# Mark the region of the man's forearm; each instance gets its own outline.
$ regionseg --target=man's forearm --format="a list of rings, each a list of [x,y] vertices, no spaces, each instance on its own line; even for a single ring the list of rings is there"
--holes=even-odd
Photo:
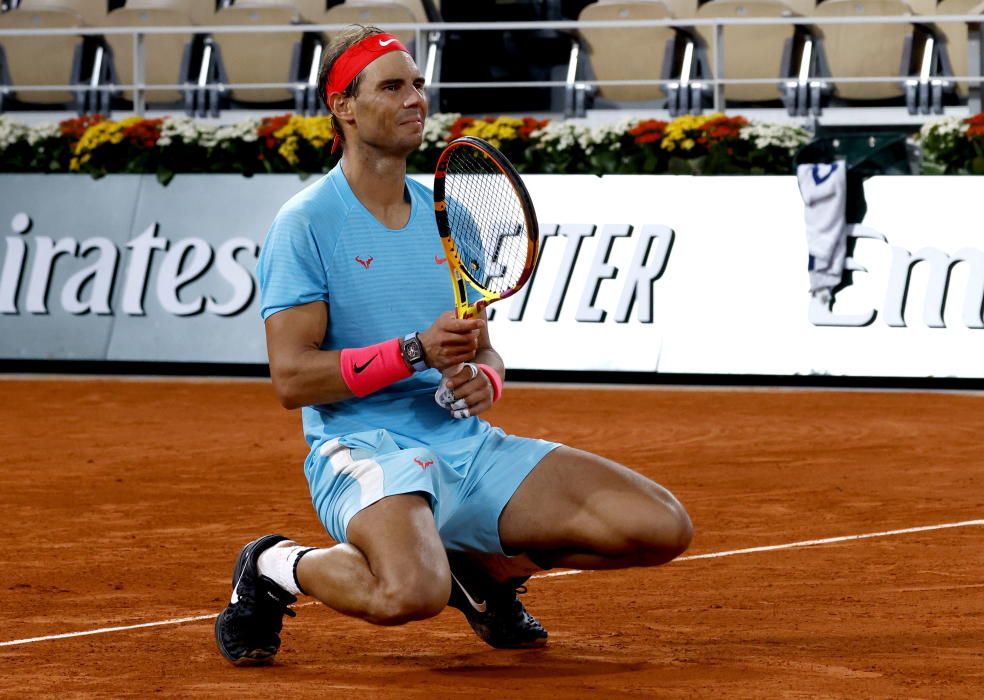
[[[504,363],[501,357],[493,347],[479,348],[474,361],[477,364],[484,364],[492,367],[504,380],[505,376],[505,368]]]
[[[342,376],[340,362],[341,351],[331,350],[311,349],[295,354],[289,362],[271,363],[271,377],[279,399],[285,408],[294,409],[311,405],[332,403],[354,397]]]

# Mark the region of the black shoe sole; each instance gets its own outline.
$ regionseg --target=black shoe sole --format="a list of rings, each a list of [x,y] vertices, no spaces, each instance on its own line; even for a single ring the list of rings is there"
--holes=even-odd
[[[227,653],[221,641],[221,635],[219,629],[221,614],[216,620],[214,627],[214,633],[217,645],[221,654],[231,663],[238,667],[245,667],[269,665],[273,663],[275,654],[268,654],[259,650],[254,650],[250,653],[255,656],[246,655],[236,658]]]
[[[496,645],[491,643],[486,640],[482,640],[492,648],[505,650],[526,649],[531,649],[542,648],[546,646],[548,641],[546,638],[541,638],[533,641],[507,645]]]
[[[469,623],[477,637],[489,646],[496,649],[530,649],[541,648],[547,645],[549,637],[547,635],[526,641],[516,642],[509,644],[498,644],[491,641],[483,634],[483,630],[479,627],[476,627],[469,619]]]
[[[237,666],[258,666],[271,664],[275,655],[261,650],[253,650],[248,654],[237,658],[228,653],[222,642],[219,627],[222,615],[220,614],[216,619],[214,626],[214,636],[219,650],[228,661]],[[288,538],[280,535],[266,535],[245,545],[241,550],[237,558],[232,575],[232,585],[234,590],[238,583],[242,572],[251,556],[257,549],[261,552]]]

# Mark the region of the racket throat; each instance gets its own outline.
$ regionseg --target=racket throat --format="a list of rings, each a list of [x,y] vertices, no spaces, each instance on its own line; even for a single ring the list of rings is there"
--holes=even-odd
[[[469,303],[466,283],[460,274],[452,274],[455,292],[455,296],[456,314],[459,319],[467,319],[475,317],[488,303],[484,300],[480,300],[473,304]]]
[[[480,300],[473,304],[466,304],[458,308],[457,313],[459,319],[468,319],[476,317],[489,304],[484,300]]]

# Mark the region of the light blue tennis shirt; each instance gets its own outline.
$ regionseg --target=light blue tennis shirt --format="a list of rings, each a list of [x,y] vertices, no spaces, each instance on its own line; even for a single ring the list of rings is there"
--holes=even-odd
[[[411,199],[411,214],[405,228],[395,230],[385,227],[357,200],[340,165],[290,199],[279,211],[264,240],[257,265],[262,319],[285,309],[321,300],[328,304],[328,327],[320,348],[327,350],[363,347],[428,328],[439,315],[455,308],[448,270],[433,213],[433,196],[429,189],[407,178],[406,183]],[[305,437],[311,447],[325,440],[361,431],[387,429],[402,446],[413,444],[436,444],[483,434],[490,426],[479,419],[454,420],[432,398],[442,375],[430,368],[363,398],[302,408]]]

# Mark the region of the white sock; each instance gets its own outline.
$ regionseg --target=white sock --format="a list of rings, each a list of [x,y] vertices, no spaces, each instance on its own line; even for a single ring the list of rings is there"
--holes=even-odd
[[[296,595],[303,593],[296,579],[296,568],[297,560],[305,553],[315,548],[294,545],[289,547],[277,546],[269,548],[260,554],[257,564],[260,575],[268,577],[289,593]]]

